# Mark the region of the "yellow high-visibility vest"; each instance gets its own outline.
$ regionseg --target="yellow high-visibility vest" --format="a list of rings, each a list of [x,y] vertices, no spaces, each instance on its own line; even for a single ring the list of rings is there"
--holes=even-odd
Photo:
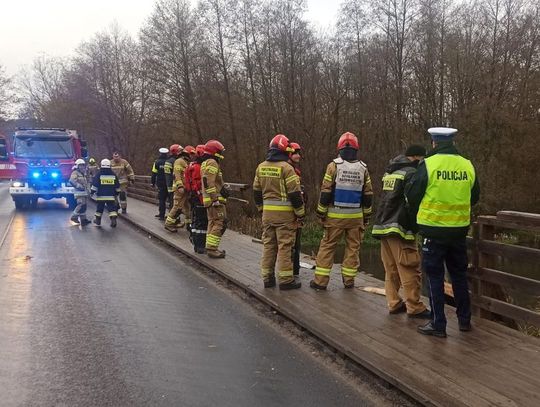
[[[417,215],[417,223],[420,225],[440,227],[465,227],[470,225],[471,199],[471,191],[475,181],[475,171],[471,162],[460,155],[448,154],[437,154],[425,159],[425,163],[428,179],[426,190]]]

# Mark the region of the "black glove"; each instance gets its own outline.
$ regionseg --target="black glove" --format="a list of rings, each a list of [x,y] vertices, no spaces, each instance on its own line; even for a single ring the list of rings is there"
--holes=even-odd
[[[227,199],[230,195],[230,190],[224,186],[223,186],[220,191],[220,194],[223,198]]]

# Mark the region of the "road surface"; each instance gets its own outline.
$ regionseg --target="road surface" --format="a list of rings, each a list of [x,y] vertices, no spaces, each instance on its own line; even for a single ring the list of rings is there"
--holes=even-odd
[[[70,214],[62,201],[39,202],[39,209],[15,212],[5,184],[0,184],[0,406],[136,406],[140,405],[189,406],[351,406],[380,404],[380,399],[368,397],[303,350],[258,316],[247,303],[219,288],[182,259],[122,222],[116,230],[110,229],[106,217],[101,228],[93,226],[82,229],[67,222]]]

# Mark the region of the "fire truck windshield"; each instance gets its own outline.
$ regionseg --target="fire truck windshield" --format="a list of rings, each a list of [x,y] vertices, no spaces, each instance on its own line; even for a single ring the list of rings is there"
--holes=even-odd
[[[67,158],[72,158],[74,154],[71,139],[67,137],[66,138],[34,137],[21,137],[19,136],[15,138],[15,149],[14,147],[15,156],[19,158],[45,158],[43,159],[54,158],[58,159]]]

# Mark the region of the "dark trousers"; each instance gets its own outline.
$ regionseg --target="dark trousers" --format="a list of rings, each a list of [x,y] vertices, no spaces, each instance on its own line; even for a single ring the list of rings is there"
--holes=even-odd
[[[445,264],[451,280],[456,307],[456,312],[459,322],[465,324],[470,323],[471,313],[471,308],[467,278],[468,258],[465,238],[448,242],[430,238],[424,238],[422,246],[422,266],[427,278],[428,288],[430,296],[430,301],[433,317],[433,324],[436,330],[445,330],[447,321],[444,313],[445,297],[444,291],[445,271]]]
[[[104,210],[106,206],[109,213],[109,217],[116,217],[117,215],[117,211],[118,205],[117,207],[116,201],[112,200],[108,201],[98,200],[97,202],[97,206],[95,214],[96,217],[101,217],[104,211]]]
[[[166,211],[167,201],[169,199],[169,195],[168,191],[166,187],[158,187],[159,213],[159,217],[164,219]]]
[[[173,199],[174,193],[172,192],[167,192],[168,196],[167,194],[168,210],[170,211],[172,209],[173,205]]]
[[[302,229],[301,228],[297,228],[296,233],[296,238],[295,243],[292,250],[293,274],[294,275],[299,275],[300,269],[300,265],[301,243],[301,233]]]
[[[192,213],[191,232],[191,239],[195,249],[201,249],[205,247],[206,243],[206,237],[208,225],[207,211],[205,207],[200,203],[198,199],[192,199],[191,202]]]

